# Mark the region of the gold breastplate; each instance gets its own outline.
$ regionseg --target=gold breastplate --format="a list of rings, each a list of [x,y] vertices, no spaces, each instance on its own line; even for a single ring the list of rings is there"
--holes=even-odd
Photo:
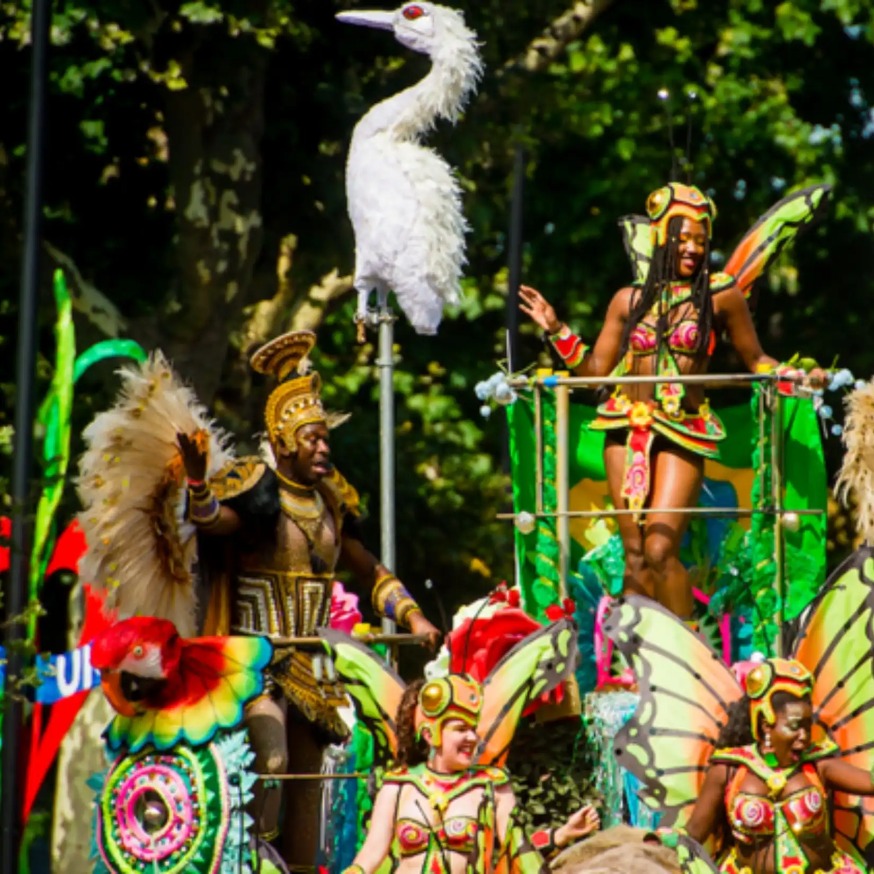
[[[339,554],[339,541],[337,523],[331,508],[317,490],[300,493],[280,488],[281,512],[278,517],[275,544],[269,553],[265,550],[243,557],[237,579],[233,611],[232,630],[239,633],[261,634],[273,637],[312,635],[318,626],[328,625],[333,574]],[[313,572],[313,555],[322,561],[325,571]]]
[[[231,628],[234,633],[265,635],[271,637],[288,637],[314,634],[317,627],[328,625],[333,574],[292,573],[266,569],[251,569],[238,573]]]

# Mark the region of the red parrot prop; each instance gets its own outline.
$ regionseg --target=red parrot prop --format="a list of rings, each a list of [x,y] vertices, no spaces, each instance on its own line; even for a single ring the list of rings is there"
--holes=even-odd
[[[215,637],[182,639],[171,621],[148,617],[134,617],[116,623],[94,640],[91,657],[92,665],[100,671],[102,688],[109,702],[119,714],[107,728],[106,736],[110,749],[117,750],[122,746],[135,753],[148,743],[160,750],[168,749],[182,740],[192,747],[208,743],[218,730],[232,728],[241,721],[245,704],[260,694],[263,688],[263,670],[270,662],[272,647],[264,637]]]

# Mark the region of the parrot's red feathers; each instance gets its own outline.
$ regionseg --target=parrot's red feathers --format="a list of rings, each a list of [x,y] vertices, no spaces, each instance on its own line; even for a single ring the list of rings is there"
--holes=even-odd
[[[181,740],[195,746],[209,742],[217,730],[235,727],[242,719],[244,705],[263,691],[262,671],[269,663],[272,653],[270,642],[261,637],[220,637],[180,639],[172,622],[147,617],[136,617],[118,622],[94,642],[92,665],[103,672],[102,681],[107,697],[119,713],[106,732],[109,745],[114,750],[124,746],[134,753],[148,743],[165,750]]]

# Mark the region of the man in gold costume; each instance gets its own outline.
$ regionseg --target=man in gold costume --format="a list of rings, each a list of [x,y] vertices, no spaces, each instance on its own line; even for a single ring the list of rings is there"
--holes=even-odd
[[[330,462],[329,428],[339,421],[322,407],[319,374],[302,372],[301,364],[316,343],[313,333],[302,331],[284,334],[258,349],[250,359],[254,370],[278,379],[264,409],[267,433],[276,464],[274,470],[258,457],[235,460],[208,477],[208,453],[197,433],[177,435],[187,482],[189,520],[197,526],[200,579],[209,591],[203,631],[208,634],[252,634],[278,638],[312,636],[317,627],[328,625],[334,571],[338,564],[351,571],[379,615],[389,618],[435,645],[440,636],[398,579],[365,548],[356,529],[359,496]],[[246,722],[259,774],[318,774],[325,745],[347,733],[336,707],[345,703],[342,686],[330,679],[331,668],[318,653],[279,645],[271,665],[267,691],[247,708]],[[292,870],[313,871],[319,830],[319,781],[298,781],[287,794],[283,853]],[[259,781],[253,809],[258,834],[267,841],[278,837],[281,794],[279,786]]]

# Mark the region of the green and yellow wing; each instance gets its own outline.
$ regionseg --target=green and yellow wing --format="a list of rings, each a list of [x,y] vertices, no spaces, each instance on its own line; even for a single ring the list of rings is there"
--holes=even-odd
[[[555,688],[575,669],[577,656],[576,630],[572,620],[562,619],[528,636],[513,647],[495,666],[483,683],[483,705],[479,725],[481,744],[477,760],[479,764],[501,765],[505,762],[516,727],[523,711],[530,702]]]
[[[653,246],[650,221],[647,217],[639,215],[626,215],[619,219],[619,225],[622,232],[624,245],[632,267],[633,283],[639,285],[645,281],[651,264]]]
[[[357,716],[372,733],[376,744],[376,758],[383,762],[396,757],[398,747],[396,715],[406,684],[391,668],[368,647],[344,633],[323,627],[318,633],[330,647],[336,669],[353,701]]]
[[[814,674],[813,704],[815,719],[838,745],[845,760],[867,771],[874,765],[874,548],[864,545],[835,570],[812,605],[800,630],[792,655]],[[874,800],[835,792],[833,821],[836,837],[841,848],[870,865],[874,863]]]
[[[668,827],[684,824],[699,794],[708,762],[719,734],[726,721],[729,706],[743,694],[731,671],[699,637],[674,615],[650,599],[637,596],[629,596],[617,602],[605,621],[605,631],[629,663],[638,681],[640,701],[634,714],[616,736],[614,750],[619,763],[642,782],[641,798],[647,806],[662,813],[661,824]]]
[[[770,208],[747,232],[724,266],[724,271],[732,275],[745,297],[749,298],[753,285],[782,250],[800,231],[816,222],[823,215],[832,186],[821,184],[804,188],[789,195]]]

